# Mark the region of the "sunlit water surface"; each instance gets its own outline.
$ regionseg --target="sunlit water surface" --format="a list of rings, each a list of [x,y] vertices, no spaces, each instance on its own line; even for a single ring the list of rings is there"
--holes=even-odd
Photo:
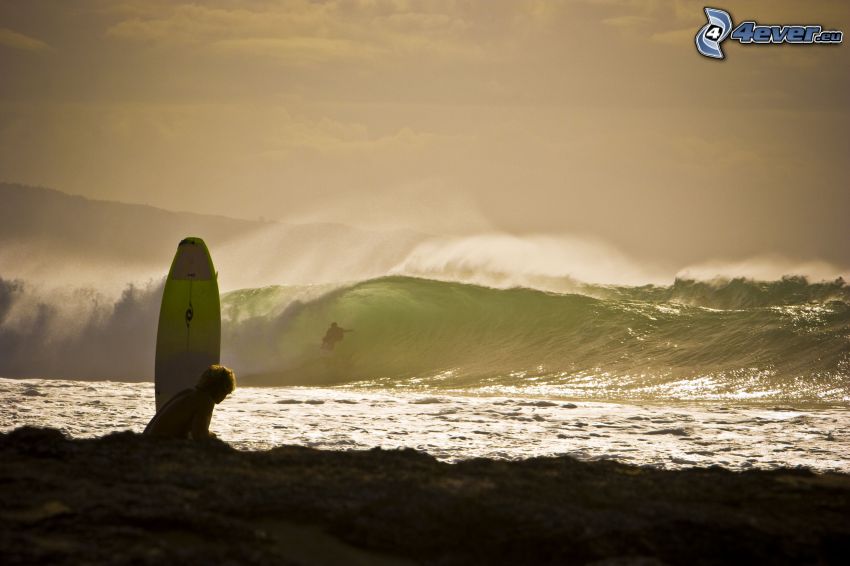
[[[238,449],[255,450],[290,444],[326,449],[415,448],[448,462],[477,457],[514,459],[565,454],[586,460],[605,459],[664,468],[718,465],[733,469],[805,466],[815,470],[850,472],[850,411],[847,406],[801,407],[714,403],[648,404],[623,404],[512,395],[477,395],[349,388],[256,388],[244,387],[216,408],[210,429]],[[6,431],[25,425],[57,428],[76,438],[99,436],[122,429],[141,432],[153,414],[153,388],[151,383],[96,382],[33,379],[17,380],[0,378],[0,430]]]

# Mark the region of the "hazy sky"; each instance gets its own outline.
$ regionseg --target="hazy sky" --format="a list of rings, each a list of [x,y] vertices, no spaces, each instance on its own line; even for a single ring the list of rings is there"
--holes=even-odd
[[[247,218],[343,221],[362,226],[407,226],[430,231],[568,234],[599,238],[634,256],[678,262],[739,259],[767,253],[850,266],[850,164],[850,46],[742,46],[727,40],[725,62],[698,56],[693,37],[705,22],[704,1],[515,1],[205,2],[194,5],[145,0],[0,2],[0,179],[46,186],[90,197]],[[730,10],[736,23],[750,18],[766,24],[818,24],[850,33],[850,9],[845,1],[793,1],[711,3]]]

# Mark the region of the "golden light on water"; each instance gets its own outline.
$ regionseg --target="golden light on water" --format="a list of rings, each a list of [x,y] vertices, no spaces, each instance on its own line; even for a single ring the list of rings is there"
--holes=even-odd
[[[448,461],[478,457],[514,459],[566,453],[582,459],[606,459],[671,468],[717,464],[734,469],[804,465],[816,470],[850,470],[846,457],[850,444],[848,437],[836,433],[847,426],[848,412],[842,408],[794,409],[783,406],[736,404],[732,395],[725,404],[671,403],[617,403],[561,399],[545,395],[558,390],[532,387],[518,389],[507,387],[482,388],[483,396],[461,392],[423,392],[368,388],[262,388],[240,387],[235,396],[216,407],[211,430],[239,449],[262,449],[289,444],[335,449],[411,447]],[[30,423],[57,427],[75,437],[89,437],[126,429],[141,431],[152,414],[152,392],[149,384],[0,379],[3,395],[25,400],[0,413],[0,431]]]

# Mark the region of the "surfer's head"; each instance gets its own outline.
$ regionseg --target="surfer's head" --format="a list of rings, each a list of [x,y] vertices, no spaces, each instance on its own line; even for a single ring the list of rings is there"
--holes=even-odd
[[[220,403],[224,398],[235,390],[236,384],[235,373],[230,369],[220,365],[210,365],[201,376],[196,388],[208,392],[216,403]]]
[[[331,327],[336,327],[338,326],[337,322],[332,322]]]

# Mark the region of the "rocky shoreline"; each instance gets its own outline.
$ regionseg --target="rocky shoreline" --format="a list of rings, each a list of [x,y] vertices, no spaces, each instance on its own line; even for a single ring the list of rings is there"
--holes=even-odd
[[[22,428],[0,435],[0,560],[4,565],[41,563],[184,564],[561,564],[605,563],[682,564],[730,562],[763,563],[843,563],[850,545],[850,475],[816,474],[803,469],[733,472],[718,468],[667,471],[606,461],[583,462],[567,457],[534,459],[516,462],[477,460],[448,465],[420,452],[378,450],[341,452],[286,446],[263,452],[240,452],[217,440],[205,444],[151,439],[129,432],[75,441],[52,429]]]

